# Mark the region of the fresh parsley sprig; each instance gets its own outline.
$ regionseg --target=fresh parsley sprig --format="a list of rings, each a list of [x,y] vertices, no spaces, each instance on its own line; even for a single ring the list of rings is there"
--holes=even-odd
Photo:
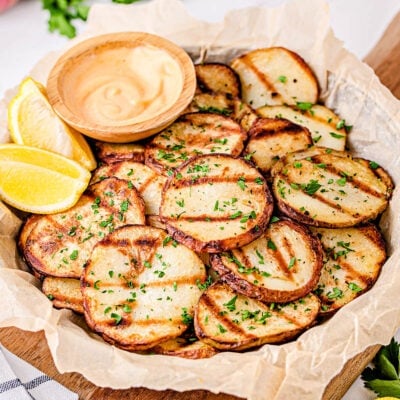
[[[399,343],[392,339],[389,345],[382,347],[374,358],[373,360],[374,368],[369,367],[364,370],[361,376],[364,381],[364,385],[382,397],[386,396],[391,397],[400,398],[400,347]]]
[[[49,11],[48,28],[50,32],[57,32],[61,35],[71,38],[76,37],[76,26],[74,25],[74,21],[79,20],[86,21],[90,8],[90,6],[86,4],[85,0],[42,0],[42,9]],[[113,2],[123,4],[131,4],[140,0],[112,0]]]

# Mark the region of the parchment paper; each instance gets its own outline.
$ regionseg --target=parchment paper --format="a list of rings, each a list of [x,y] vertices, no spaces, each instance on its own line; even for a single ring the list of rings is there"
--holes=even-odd
[[[143,386],[153,389],[173,389],[178,390],[207,389],[215,393],[224,392],[251,399],[319,399],[331,379],[341,371],[346,361],[373,344],[387,344],[400,324],[400,308],[397,303],[400,290],[400,194],[397,186],[388,209],[382,219],[381,226],[388,244],[389,257],[376,284],[370,291],[343,308],[330,320],[309,330],[293,342],[283,345],[265,345],[261,349],[240,354],[226,352],[205,360],[189,360],[159,355],[143,356],[117,349],[105,343],[96,335],[86,330],[83,319],[66,310],[55,310],[38,288],[40,284],[24,268],[16,253],[15,237],[20,221],[4,206],[0,205],[0,291],[2,295],[2,310],[0,316],[0,326],[14,326],[33,331],[44,329],[57,368],[62,372],[77,371],[99,386],[122,388]],[[187,49],[196,61],[205,60],[229,61],[232,57],[248,49],[276,45],[285,46],[299,53],[311,66],[319,79],[323,101],[350,124],[354,126],[349,138],[350,147],[358,155],[374,160],[387,169],[398,187],[400,182],[400,103],[381,85],[371,69],[346,51],[333,35],[329,25],[328,5],[322,0],[297,0],[277,9],[253,8],[229,13],[223,22],[212,24],[196,20],[188,14],[182,3],[177,0],[156,0],[148,3],[131,6],[95,5],[92,9],[85,34],[70,43],[100,33],[131,30],[152,32],[166,37]],[[37,65],[31,75],[45,83],[47,74],[59,54],[51,54]],[[6,100],[0,113],[2,124],[0,141],[8,141],[4,117]]]

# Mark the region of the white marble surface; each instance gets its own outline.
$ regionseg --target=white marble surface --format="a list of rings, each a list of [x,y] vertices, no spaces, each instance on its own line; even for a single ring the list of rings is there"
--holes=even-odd
[[[21,0],[13,8],[0,15],[0,99],[6,89],[16,86],[29,71],[33,65],[49,51],[61,48],[69,40],[56,34],[50,34],[47,30],[47,13],[41,9],[41,2],[37,0]],[[345,47],[357,55],[361,59],[368,54],[380,37],[391,20],[400,9],[400,0],[328,0],[331,10],[331,24],[336,36],[344,42]],[[223,18],[224,14],[231,9],[257,5],[277,6],[288,0],[183,0],[190,13],[197,18],[215,22]],[[353,385],[343,400],[371,400],[376,397],[372,392],[363,388],[362,382],[359,378]],[[78,32],[84,29],[84,24],[79,24]],[[104,3],[108,0],[100,0]]]

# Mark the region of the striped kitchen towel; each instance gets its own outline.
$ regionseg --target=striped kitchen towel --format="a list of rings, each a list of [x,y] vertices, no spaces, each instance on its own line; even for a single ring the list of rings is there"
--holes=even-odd
[[[78,395],[70,391],[34,367],[13,354],[0,345],[0,400],[56,400],[78,400]]]

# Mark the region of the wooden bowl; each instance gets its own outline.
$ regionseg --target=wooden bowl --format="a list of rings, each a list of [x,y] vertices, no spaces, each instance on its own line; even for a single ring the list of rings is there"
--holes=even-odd
[[[69,49],[60,57],[51,71],[47,83],[47,89],[49,100],[55,111],[66,123],[82,133],[97,140],[120,143],[135,141],[152,135],[162,130],[174,121],[187,106],[193,97],[196,85],[195,71],[192,61],[185,51],[170,41],[155,35],[141,32],[125,32],[97,36],[86,40]]]

